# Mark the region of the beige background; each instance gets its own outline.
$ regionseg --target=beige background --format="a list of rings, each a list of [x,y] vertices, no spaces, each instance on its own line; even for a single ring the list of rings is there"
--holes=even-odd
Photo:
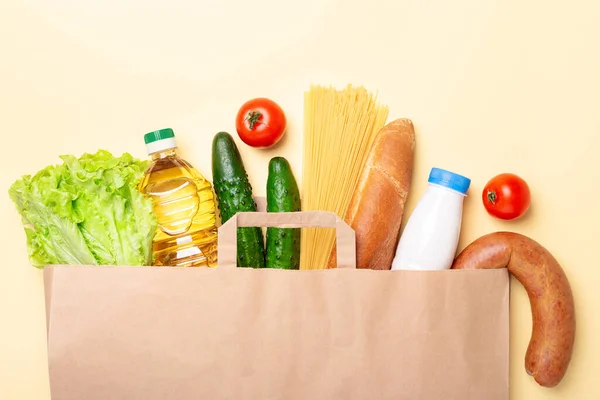
[[[0,118],[4,143],[0,168],[0,204],[2,267],[0,283],[0,399],[49,399],[47,375],[41,272],[28,265],[24,237],[19,218],[5,191],[16,178],[58,161],[59,154],[107,149],[118,155],[125,150],[144,158],[143,133],[167,126],[175,128],[184,156],[210,177],[210,142],[217,130],[234,131],[234,116],[241,103],[254,96],[270,96],[285,108],[290,122],[285,141],[274,150],[260,151],[240,146],[257,195],[263,195],[269,158],[277,154],[288,157],[300,178],[303,92],[311,82],[340,86],[347,83],[364,84],[390,106],[390,118],[410,117],[416,125],[418,146],[409,213],[423,192],[429,168],[438,166],[466,174],[474,180],[466,203],[461,248],[480,235],[500,228],[528,234],[550,249],[566,269],[576,295],[578,324],[576,350],[568,374],[559,387],[549,390],[538,387],[523,369],[523,359],[532,326],[527,296],[519,283],[514,281],[511,308],[511,399],[599,399],[600,390],[595,382],[600,371],[598,310],[600,274],[596,254],[600,232],[598,153],[600,149],[600,6],[596,1],[440,0],[385,1],[313,0],[290,2],[271,0],[235,0],[170,1],[146,0],[53,0],[0,1]],[[478,197],[482,187],[491,176],[506,171],[518,173],[530,183],[534,201],[527,219],[503,223],[487,216]]]

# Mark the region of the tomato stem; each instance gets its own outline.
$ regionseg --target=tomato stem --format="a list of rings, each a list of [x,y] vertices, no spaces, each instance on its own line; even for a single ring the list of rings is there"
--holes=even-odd
[[[487,196],[488,202],[489,200],[492,204],[496,204],[495,203],[497,199],[497,195],[495,191],[492,191],[488,190],[487,192]]]
[[[262,115],[260,112],[254,110],[249,112],[246,118],[247,121],[249,121],[249,130],[253,130],[256,123],[258,123]]]

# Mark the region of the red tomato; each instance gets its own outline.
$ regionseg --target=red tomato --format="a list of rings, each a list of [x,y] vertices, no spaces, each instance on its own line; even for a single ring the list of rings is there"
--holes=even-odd
[[[484,206],[489,214],[498,218],[506,220],[511,220],[520,217],[526,213],[530,205],[530,190],[528,184],[521,178],[515,174],[507,173],[503,173],[492,178],[485,186],[482,193],[482,198]]]
[[[287,122],[286,117],[282,109],[278,104],[271,100],[266,98],[256,98],[248,101],[242,105],[236,117],[236,129],[239,136],[243,142],[252,147],[263,148],[269,147],[277,143],[282,137],[285,131]]]

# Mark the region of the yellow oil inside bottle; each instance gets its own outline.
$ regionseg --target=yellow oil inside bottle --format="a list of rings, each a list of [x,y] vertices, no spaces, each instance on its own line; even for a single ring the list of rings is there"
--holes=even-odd
[[[152,154],[152,162],[148,169],[144,178],[140,184],[140,190],[152,199],[158,224],[158,228],[153,243],[155,266],[216,267],[217,263],[217,234],[214,197],[211,183],[191,165],[183,159],[177,156],[176,149],[168,149],[163,151]]]

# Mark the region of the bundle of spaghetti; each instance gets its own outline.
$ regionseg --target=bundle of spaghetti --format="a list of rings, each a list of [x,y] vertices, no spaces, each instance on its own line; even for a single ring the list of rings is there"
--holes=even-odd
[[[377,97],[361,86],[357,87],[350,85],[341,90],[317,85],[313,85],[305,94],[304,103],[304,135],[303,158],[302,191],[302,211],[317,210],[335,212],[340,218],[344,218],[362,168],[368,156],[368,152],[379,130],[385,125],[389,110],[387,106],[379,104]],[[329,256],[335,242],[335,229],[303,228],[301,234],[300,269],[326,269]]]

